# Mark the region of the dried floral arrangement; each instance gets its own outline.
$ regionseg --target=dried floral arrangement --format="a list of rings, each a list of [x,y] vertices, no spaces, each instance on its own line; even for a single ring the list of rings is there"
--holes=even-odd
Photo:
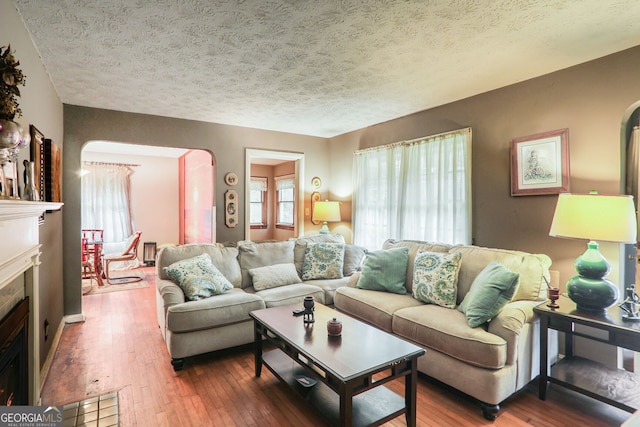
[[[20,91],[18,86],[25,86],[25,76],[18,67],[21,64],[15,58],[11,49],[10,45],[4,47],[0,47],[0,78],[0,119],[8,120],[12,121],[16,117],[21,117],[22,113],[18,103],[18,97],[20,97]]]

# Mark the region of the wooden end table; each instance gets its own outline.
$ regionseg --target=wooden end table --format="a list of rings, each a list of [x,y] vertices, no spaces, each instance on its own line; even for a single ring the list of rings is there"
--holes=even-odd
[[[555,309],[549,308],[546,302],[535,307],[534,312],[540,316],[540,358],[539,399],[545,400],[549,382],[557,384],[632,413],[640,408],[640,375],[620,369],[610,369],[601,364],[574,355],[573,348],[574,337],[581,337],[607,344],[640,352],[640,322],[630,322],[622,319],[622,310],[615,306],[601,314],[591,314],[577,311],[575,303],[563,295],[558,301],[559,308]],[[548,365],[548,329],[565,332],[565,357],[549,369]],[[588,327],[583,331],[576,330],[576,325],[584,325]]]
[[[281,380],[287,384],[321,413],[331,425],[350,426],[362,426],[379,425],[405,413],[407,426],[416,426],[417,362],[417,358],[424,354],[425,350],[404,340],[320,304],[315,303],[315,322],[309,325],[304,324],[302,316],[294,317],[291,312],[302,304],[256,310],[250,313],[254,319],[255,333],[255,375],[259,378],[263,364]],[[327,322],[335,317],[342,321],[342,337],[329,337],[327,331]],[[402,376],[405,380],[404,398],[382,385]],[[263,353],[263,339],[275,346],[273,350]],[[318,383],[304,387],[305,378],[310,378]]]

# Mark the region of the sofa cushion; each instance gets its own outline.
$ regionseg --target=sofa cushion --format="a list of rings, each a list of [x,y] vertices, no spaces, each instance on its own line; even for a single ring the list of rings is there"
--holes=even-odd
[[[496,260],[512,271],[520,274],[520,284],[513,300],[544,300],[545,296],[543,291],[546,284],[545,279],[550,282],[549,269],[551,265],[551,259],[545,254],[530,254],[525,252],[501,249],[497,249],[474,246],[461,246],[451,250],[460,251],[462,255],[461,267],[458,277],[458,304],[462,301],[469,290],[474,280],[490,261]]]
[[[313,285],[299,283],[301,284],[295,284],[283,286],[275,288],[258,291],[254,294],[263,299],[267,308],[278,306],[296,304],[300,304],[301,308],[305,296],[312,296],[316,302],[323,304],[325,303],[324,292],[321,288]]]
[[[233,286],[213,264],[208,253],[204,253],[195,257],[175,262],[164,269],[169,278],[181,287],[185,294],[185,298],[190,301],[199,300],[220,294],[233,288]]]
[[[324,305],[334,305],[334,296],[335,290],[340,287],[347,286],[351,276],[347,276],[339,279],[320,279],[305,281],[303,283],[316,286],[324,290]]]
[[[267,242],[259,243],[251,241],[244,241],[238,242],[238,246],[239,254],[238,259],[242,276],[242,288],[252,287],[253,283],[249,270],[260,267],[269,266],[277,264],[285,264],[294,262],[294,254],[293,250],[295,241],[291,240],[287,241]]]
[[[367,253],[367,249],[363,247],[351,244],[346,244],[345,249],[343,271],[343,276],[350,276],[361,269],[364,259]]]
[[[369,290],[390,292],[400,294],[406,294],[405,282],[407,270],[408,256],[408,250],[405,246],[386,250],[375,251],[369,252],[365,258],[361,274],[356,286],[357,288]]]
[[[286,264],[277,264],[270,266],[259,267],[248,270],[251,275],[254,289],[258,290],[262,290],[301,282],[293,263]]]
[[[294,263],[299,275],[302,276],[302,270],[306,248],[308,243],[345,243],[345,239],[342,235],[334,234],[319,234],[312,236],[300,237],[294,240],[295,243],[294,248]]]
[[[343,277],[343,268],[345,245],[344,243],[308,243],[306,247],[302,271],[302,280],[325,279],[337,279]]]
[[[403,308],[417,306],[422,306],[423,304],[415,299],[411,295],[405,294],[384,293],[377,291],[346,287],[341,287],[335,290],[334,299],[334,305],[339,310],[378,327],[388,332],[392,332],[392,317],[395,312]]]
[[[156,273],[162,279],[169,279],[164,268],[178,261],[194,257],[206,253],[209,255],[214,266],[236,287],[241,287],[242,278],[239,264],[237,260],[239,250],[235,247],[228,247],[218,243],[214,244],[190,244],[178,246],[166,246],[158,252],[156,267]]]
[[[265,308],[265,303],[259,296],[247,293],[237,287],[215,297],[197,301],[192,301],[174,305],[168,308],[166,317],[167,321],[166,328],[175,333],[194,331],[238,323],[252,319],[248,314],[254,310]]]
[[[517,289],[519,278],[519,274],[511,271],[498,261],[491,261],[480,273],[473,282],[469,291],[458,308],[459,311],[465,313],[469,326],[473,328],[479,326],[495,317],[506,304],[511,300]]]
[[[408,260],[405,286],[408,292],[412,291],[414,265],[414,260],[418,250],[423,250],[433,252],[448,252],[456,246],[452,245],[439,243],[409,240],[399,240],[389,239],[383,243],[383,249],[387,249],[405,247],[408,249]]]
[[[435,305],[420,305],[422,306],[400,309],[393,314],[393,332],[398,335],[427,348],[433,349],[470,364],[484,368],[499,369],[505,366],[507,354],[507,344],[505,340],[480,328],[470,328],[463,313]]]
[[[414,298],[422,302],[434,304],[449,308],[456,308],[457,278],[460,265],[461,254],[457,252],[450,254],[418,250],[414,261],[413,282],[412,290]]]

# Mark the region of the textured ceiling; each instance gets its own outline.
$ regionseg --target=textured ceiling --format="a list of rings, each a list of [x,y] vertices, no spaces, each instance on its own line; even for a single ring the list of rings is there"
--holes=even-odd
[[[266,0],[14,0],[63,102],[69,104],[198,120],[325,137],[338,135],[561,69],[640,44],[640,3],[636,0],[344,0],[340,1]]]

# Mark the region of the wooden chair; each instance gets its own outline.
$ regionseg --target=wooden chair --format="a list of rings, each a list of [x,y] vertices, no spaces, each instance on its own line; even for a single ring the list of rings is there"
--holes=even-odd
[[[111,262],[122,261],[128,261],[137,259],[138,248],[141,235],[141,231],[137,231],[130,240],[129,244],[121,254],[107,254],[103,257],[105,265],[104,271],[107,280],[109,284],[117,284],[130,283],[143,280],[143,277],[137,276],[126,276],[110,277],[109,266]]]
[[[83,271],[82,278],[95,278],[99,286],[102,286],[102,255],[103,235],[104,233],[102,229],[81,229],[82,267]]]

